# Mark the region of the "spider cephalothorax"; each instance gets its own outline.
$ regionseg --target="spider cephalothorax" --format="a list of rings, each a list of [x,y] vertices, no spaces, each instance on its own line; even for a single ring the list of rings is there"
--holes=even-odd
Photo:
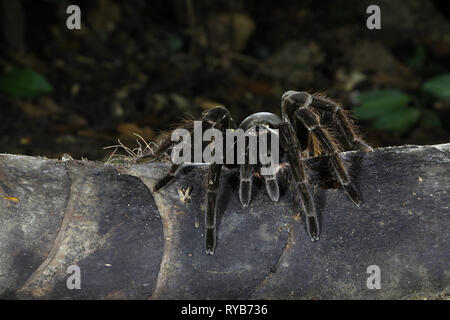
[[[351,200],[358,205],[362,204],[362,199],[352,184],[345,165],[339,153],[343,149],[357,149],[367,152],[373,149],[357,135],[355,127],[344,110],[335,102],[323,95],[312,95],[306,92],[287,91],[282,97],[281,106],[281,118],[274,114],[265,112],[256,113],[246,118],[239,126],[246,134],[244,146],[245,161],[240,164],[240,178],[239,195],[241,203],[244,207],[248,206],[251,200],[252,178],[254,168],[260,171],[269,167],[273,167],[273,163],[249,162],[249,156],[250,150],[247,138],[253,135],[257,140],[261,139],[262,134],[269,132],[276,132],[275,136],[279,142],[279,147],[276,152],[281,152],[289,165],[291,174],[291,185],[295,194],[299,195],[300,208],[305,214],[308,233],[312,241],[319,240],[320,229],[312,191],[308,180],[307,169],[303,160],[319,153],[327,154],[336,177],[340,184]],[[205,244],[207,254],[213,254],[216,246],[216,228],[217,196],[220,184],[220,179],[223,163],[211,162],[208,169],[206,185]],[[223,107],[216,107],[203,113],[201,120],[204,129],[214,128],[226,134],[227,129],[234,128],[232,119],[227,109]],[[266,172],[263,176],[269,197],[276,202],[279,198],[279,188],[277,178],[277,170]],[[165,186],[175,177],[175,173],[180,164],[173,163],[167,174],[158,181],[153,188],[156,192]],[[168,137],[160,145],[152,157],[156,160],[176,143]],[[187,121],[181,126],[192,134],[194,130],[194,121]],[[232,149],[234,155],[234,149],[238,144],[234,143]],[[202,150],[206,146],[202,143]]]

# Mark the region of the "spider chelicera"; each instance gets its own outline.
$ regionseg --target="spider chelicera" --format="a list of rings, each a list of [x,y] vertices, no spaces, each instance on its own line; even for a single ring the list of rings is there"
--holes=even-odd
[[[245,131],[253,133],[259,138],[261,133],[276,129],[278,133],[280,149],[289,164],[293,189],[300,197],[301,209],[306,215],[307,230],[311,240],[315,241],[319,239],[320,230],[312,189],[308,181],[307,171],[303,160],[322,152],[328,155],[331,166],[340,184],[352,201],[359,206],[363,201],[351,182],[348,172],[339,153],[343,149],[356,149],[366,152],[374,150],[357,134],[355,127],[344,109],[335,102],[321,94],[315,95],[305,92],[289,91],[283,94],[281,101],[281,118],[274,114],[266,112],[255,113],[243,120],[239,127]],[[205,241],[206,254],[214,254],[216,246],[216,232],[217,198],[223,164],[211,163],[208,168],[206,184]],[[227,109],[223,107],[216,107],[204,112],[201,118],[203,129],[214,128],[224,133],[228,129],[234,128],[233,121]],[[246,162],[240,165],[240,178],[239,197],[243,206],[247,207],[251,200],[252,178],[255,167],[261,167],[261,163],[250,164],[248,160],[249,147],[245,139]],[[279,189],[276,172],[270,175],[264,175],[267,193],[271,199],[276,202],[279,198]],[[168,172],[155,184],[153,191],[157,192],[174,179],[180,164],[172,164]],[[176,144],[167,136],[152,155],[152,159],[158,159]],[[194,121],[187,121],[180,127],[188,130],[192,134],[194,127]],[[331,135],[330,128],[336,133]]]

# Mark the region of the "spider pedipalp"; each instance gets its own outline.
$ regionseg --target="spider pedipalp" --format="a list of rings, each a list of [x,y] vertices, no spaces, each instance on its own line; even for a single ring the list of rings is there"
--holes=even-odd
[[[266,112],[262,112],[251,115],[243,120],[239,127],[245,134],[244,146],[245,154],[245,162],[240,165],[240,185],[239,194],[241,203],[245,208],[249,205],[251,198],[253,166],[258,163],[258,159],[256,156],[252,162],[251,159],[251,153],[256,154],[256,150],[250,150],[250,146],[254,146],[259,145],[259,139],[263,137],[268,139],[265,152],[270,159],[271,155],[270,151],[272,141],[266,137],[273,136],[268,134],[269,132],[278,136],[278,131],[271,131],[271,129],[277,129],[282,122],[280,118],[274,114]],[[266,189],[271,200],[277,202],[279,198],[279,189],[276,172],[270,172],[272,173],[262,175],[265,181]],[[264,164],[259,163],[260,167],[267,169],[274,164],[269,162]],[[250,141],[253,137],[254,141]]]

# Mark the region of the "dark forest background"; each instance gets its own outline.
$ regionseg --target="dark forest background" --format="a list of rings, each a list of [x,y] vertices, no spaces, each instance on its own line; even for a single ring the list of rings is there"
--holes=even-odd
[[[416,0],[404,1],[356,1],[352,0],[320,1],[197,1],[193,0],[153,1],[136,0],[130,1],[95,0],[86,1],[42,0],[0,0],[1,35],[0,68],[0,152],[60,158],[65,152],[76,158],[106,160],[111,152],[101,147],[116,144],[117,138],[131,147],[136,145],[134,132],[150,141],[157,141],[161,133],[185,117],[199,117],[203,110],[216,105],[226,105],[237,123],[253,112],[268,111],[279,114],[281,94],[288,90],[323,92],[352,110],[366,140],[374,146],[409,144],[430,144],[450,142],[450,12],[443,1]],[[67,30],[66,25],[66,7],[76,3],[81,9],[82,30]],[[371,3],[381,7],[381,30],[368,30],[366,26],[366,9]]]

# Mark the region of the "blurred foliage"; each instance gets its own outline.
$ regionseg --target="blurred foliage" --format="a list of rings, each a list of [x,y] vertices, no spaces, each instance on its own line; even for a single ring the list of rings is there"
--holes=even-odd
[[[412,99],[408,94],[398,90],[373,90],[361,94],[358,98],[360,105],[354,109],[354,113],[357,118],[364,120],[376,119],[370,126],[375,129],[385,130],[402,133],[405,133],[421,119],[420,126],[427,128],[432,128],[441,127],[441,122],[435,112],[420,108],[417,104],[410,106]],[[421,90],[428,93],[438,100],[445,100],[450,98],[450,74],[443,74],[434,77],[424,83]]]
[[[165,131],[186,118],[198,118],[204,110],[217,105],[225,105],[237,123],[252,113],[264,111],[280,114],[280,97],[287,90],[323,92],[347,109],[355,109],[361,131],[372,146],[445,143],[450,139],[449,73],[450,69],[450,15],[440,4],[443,0],[417,0],[404,2],[381,0],[377,3],[382,9],[382,30],[373,31],[366,28],[366,10],[371,0],[297,1],[241,1],[237,0],[197,1],[189,0],[159,1],[78,0],[81,11],[81,30],[66,30],[68,0],[0,0],[0,104],[5,112],[0,125],[0,144],[3,152],[60,157],[63,153],[97,159],[107,156],[98,146],[109,145],[118,138],[127,145],[135,142],[134,131],[149,141],[159,141]]]
[[[424,46],[422,45],[418,45],[420,46],[416,46],[415,49],[414,53],[408,62],[411,67],[416,68],[422,67],[426,60],[427,56],[426,50]]]
[[[354,109],[354,112],[357,117],[361,119],[376,119],[372,124],[372,128],[400,132],[406,132],[410,127],[416,123],[420,115],[420,111],[416,108],[412,107],[408,107],[408,105],[411,100],[407,94],[397,90],[375,90],[361,94],[359,98],[361,105],[360,107]]]
[[[361,119],[369,119],[381,117],[388,114],[399,111],[399,109],[404,109],[410,101],[410,97],[406,94],[400,91],[396,90],[375,90],[363,93],[359,96],[360,107],[354,108],[354,115]]]
[[[378,118],[372,125],[372,127],[378,129],[394,131],[402,133],[408,131],[408,129],[416,123],[420,116],[420,110],[412,107],[403,108],[394,112],[384,115]]]
[[[43,94],[52,92],[53,88],[43,75],[38,73],[33,70],[26,68],[16,68],[11,71],[7,73],[0,76],[0,91],[14,97],[25,98],[31,98]]]
[[[434,97],[441,100],[450,99],[450,74],[443,74],[434,77],[424,83],[422,90],[430,94]]]

